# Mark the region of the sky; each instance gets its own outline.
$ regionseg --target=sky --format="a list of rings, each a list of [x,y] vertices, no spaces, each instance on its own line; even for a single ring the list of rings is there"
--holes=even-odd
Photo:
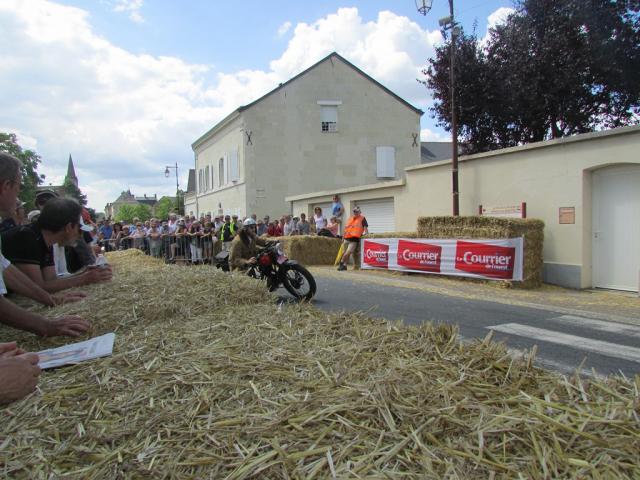
[[[88,205],[100,212],[124,190],[141,195],[175,195],[175,170],[165,179],[165,166],[178,164],[180,188],[186,189],[188,169],[195,167],[191,143],[237,108],[253,101],[335,51],[417,108],[423,109],[421,140],[447,141],[450,135],[436,125],[429,112],[431,93],[416,80],[442,40],[437,20],[448,15],[448,0],[433,0],[433,9],[424,17],[417,12],[414,0],[330,0],[315,2],[307,0],[240,1],[218,0],[0,0],[0,132],[15,133],[21,146],[35,150],[43,159],[38,171],[46,175],[45,185],[62,183],[71,154],[82,191],[88,196]],[[468,32],[475,27],[479,37],[485,37],[488,28],[502,21],[513,7],[512,0],[455,0],[455,18]]]

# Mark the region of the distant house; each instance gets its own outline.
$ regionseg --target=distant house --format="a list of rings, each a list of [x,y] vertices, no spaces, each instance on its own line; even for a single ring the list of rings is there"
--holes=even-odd
[[[140,204],[147,205],[151,210],[153,212],[158,201],[157,195],[150,196],[144,195],[141,197],[137,197],[132,194],[130,190],[122,192],[117,199],[113,202],[106,204],[105,209],[105,218],[114,219],[117,215],[120,208],[124,205],[128,205],[135,206]]]
[[[247,215],[252,214],[276,216],[291,211],[291,205],[284,197],[322,190],[332,190],[367,184],[403,182],[405,167],[421,164],[420,131],[420,118],[423,112],[398,96],[338,54],[332,53],[309,68],[252,103],[238,108],[192,144],[195,155],[194,190],[188,189],[184,213],[197,215],[209,213]],[[384,208],[394,208],[385,204]]]

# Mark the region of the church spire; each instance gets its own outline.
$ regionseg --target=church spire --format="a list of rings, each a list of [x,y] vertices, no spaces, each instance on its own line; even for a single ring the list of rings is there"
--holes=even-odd
[[[68,168],[67,172],[66,179],[69,179],[77,188],[78,186],[78,180],[75,171],[72,158],[70,153],[68,163]]]

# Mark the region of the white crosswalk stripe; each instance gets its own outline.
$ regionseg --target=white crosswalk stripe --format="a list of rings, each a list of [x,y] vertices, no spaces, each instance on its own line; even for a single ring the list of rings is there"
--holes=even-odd
[[[640,327],[624,324],[599,320],[577,316],[569,315],[562,315],[562,316],[551,318],[549,320],[566,325],[581,326],[600,331],[617,334],[628,337],[640,338]]]
[[[504,324],[487,327],[489,329],[508,334],[516,335],[527,338],[550,343],[568,346],[577,349],[591,352],[607,356],[640,363],[640,348],[631,347],[603,341],[572,335],[550,330],[513,323]]]
[[[578,369],[577,366],[573,366],[537,355],[534,362],[540,367],[556,371],[569,376],[575,374],[576,372],[580,375],[586,377],[593,377],[598,375],[590,370],[583,368]],[[521,350],[513,348],[507,348],[507,352],[513,357],[518,359],[521,358],[526,358],[530,351],[529,349],[525,349]]]

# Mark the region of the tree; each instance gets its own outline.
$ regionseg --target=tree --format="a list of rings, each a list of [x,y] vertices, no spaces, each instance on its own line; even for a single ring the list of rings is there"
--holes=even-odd
[[[120,207],[115,217],[115,221],[119,221],[132,222],[134,218],[136,218],[143,222],[150,219],[152,215],[151,209],[147,205],[141,204],[125,204]]]
[[[456,98],[461,137],[467,153],[472,153],[637,123],[640,119],[640,13],[640,2],[633,0],[613,2],[609,0],[520,0],[515,14],[491,31],[489,43],[483,48],[474,36],[460,35],[456,40]],[[431,110],[438,123],[448,128],[450,123],[449,94],[449,44],[439,47],[425,72],[427,76],[425,83],[434,93],[434,106]]]
[[[135,209],[134,205],[125,204],[120,207],[114,219],[119,222],[131,222],[136,215]]]
[[[170,197],[164,196],[158,202],[155,207],[155,216],[162,220],[166,220],[173,209],[174,210],[176,208],[176,204],[175,200]]]
[[[41,158],[38,154],[31,150],[23,150],[17,141],[16,135],[12,133],[4,133],[0,132],[0,151],[8,153],[19,159],[22,163],[21,171],[22,181],[22,187],[20,195],[21,200],[27,204],[27,209],[31,208],[34,204],[35,194],[37,186],[43,183],[45,176],[37,173],[38,166],[41,162]]]
[[[87,199],[86,195],[82,194],[81,190],[68,178],[65,178],[63,185],[63,189],[65,193],[65,196],[75,199],[82,205],[85,206],[87,205]]]
[[[185,193],[182,189],[178,189],[177,191],[176,204],[175,208],[177,209],[177,213],[180,215],[184,215],[185,211],[184,207]]]
[[[150,219],[152,216],[152,212],[150,207],[146,205],[142,204],[139,204],[135,206],[134,211],[134,217],[139,219],[139,220],[143,222]]]

